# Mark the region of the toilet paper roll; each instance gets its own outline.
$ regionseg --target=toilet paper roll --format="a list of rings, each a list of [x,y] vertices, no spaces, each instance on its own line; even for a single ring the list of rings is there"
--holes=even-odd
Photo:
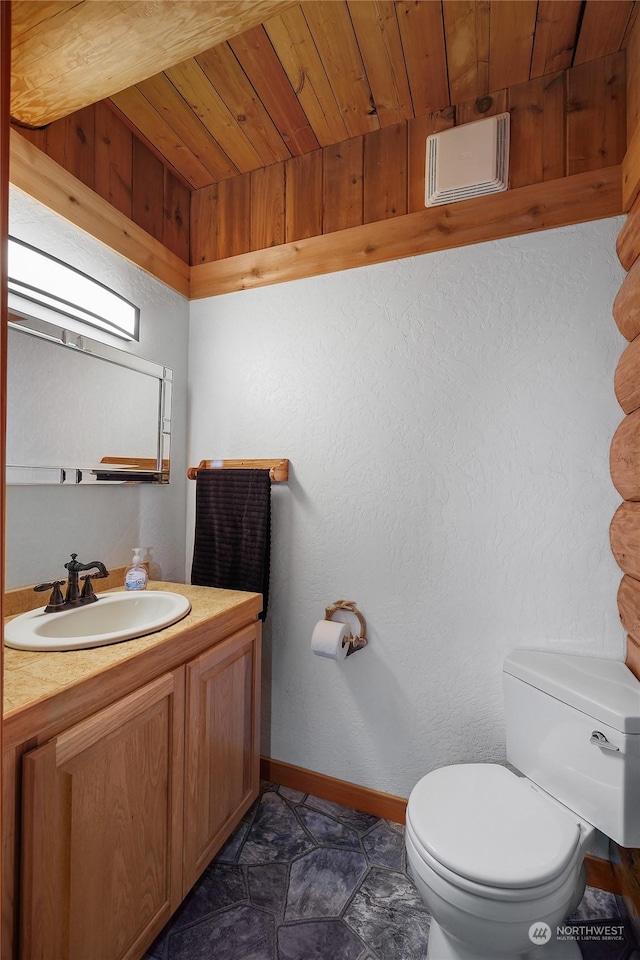
[[[342,660],[346,657],[349,645],[342,642],[351,635],[349,624],[335,621],[321,620],[316,625],[313,631],[311,643],[312,649],[316,655],[336,660]]]

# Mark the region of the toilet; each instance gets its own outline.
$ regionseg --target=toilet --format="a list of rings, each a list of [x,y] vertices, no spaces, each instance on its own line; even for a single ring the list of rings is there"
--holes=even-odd
[[[412,791],[407,805],[406,844],[408,869],[432,918],[426,960],[520,960],[571,960],[582,957],[579,947],[562,924],[582,899],[585,885],[584,857],[595,841],[597,829],[625,847],[640,847],[640,683],[622,662],[539,651],[516,650],[505,659],[503,671],[508,761],[517,772],[495,763],[459,764],[434,770],[419,781]]]

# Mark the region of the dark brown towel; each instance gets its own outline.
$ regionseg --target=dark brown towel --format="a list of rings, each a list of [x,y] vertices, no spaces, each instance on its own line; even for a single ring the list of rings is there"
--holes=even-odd
[[[268,470],[236,469],[204,469],[197,472],[196,491],[195,539],[191,579],[192,584],[257,592],[263,595],[262,620],[266,617],[269,584],[271,483]]]

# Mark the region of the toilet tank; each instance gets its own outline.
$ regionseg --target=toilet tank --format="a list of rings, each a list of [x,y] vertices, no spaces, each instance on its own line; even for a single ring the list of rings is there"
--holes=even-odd
[[[507,760],[545,791],[621,845],[627,847],[640,847],[640,683],[625,665],[619,661],[527,650],[515,650],[504,660],[504,677]]]

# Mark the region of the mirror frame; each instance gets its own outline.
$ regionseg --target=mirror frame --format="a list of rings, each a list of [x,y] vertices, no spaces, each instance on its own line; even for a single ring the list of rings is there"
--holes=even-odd
[[[35,337],[154,378],[159,382],[159,395],[156,458],[138,460],[123,458],[117,461],[104,461],[104,470],[79,464],[69,465],[63,463],[50,466],[30,466],[6,463],[6,482],[10,485],[82,485],[147,483],[158,484],[169,483],[170,473],[171,410],[173,377],[172,369],[47,321],[9,312],[9,327]]]

